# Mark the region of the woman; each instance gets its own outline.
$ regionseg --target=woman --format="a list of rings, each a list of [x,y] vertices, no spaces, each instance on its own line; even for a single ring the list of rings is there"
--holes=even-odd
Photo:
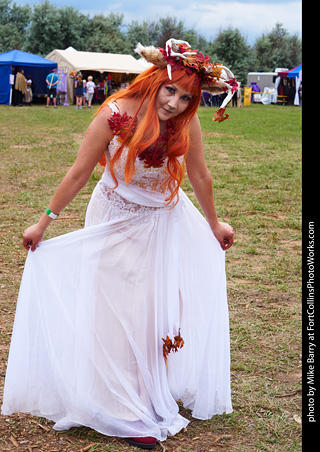
[[[170,39],[165,49],[137,47],[139,53],[155,65],[140,75],[127,90],[116,93],[103,104],[87,131],[75,162],[57,189],[40,221],[24,231],[23,244],[29,253],[21,286],[7,371],[2,412],[8,414],[18,411],[27,412],[53,420],[56,431],[82,425],[88,426],[104,434],[123,438],[131,444],[146,449],[154,448],[157,440],[163,441],[186,426],[189,422],[180,415],[176,400],[181,400],[197,419],[208,419],[214,415],[232,411],[230,395],[228,316],[223,252],[233,244],[233,228],[218,220],[213,199],[211,177],[205,163],[200,125],[196,112],[201,96],[201,86],[210,84],[212,92],[229,91],[229,100],[237,84],[226,68],[211,66],[202,55],[191,51],[187,42]],[[96,187],[88,207],[84,229],[40,243],[46,228],[71,201],[85,184],[99,159],[107,168]],[[194,207],[180,188],[185,166],[191,183],[208,221]],[[216,117],[220,121],[224,115],[223,109]]]
[[[75,89],[76,105],[76,109],[81,109],[83,100],[84,83],[81,75],[80,73],[77,77],[77,78],[75,81]]]

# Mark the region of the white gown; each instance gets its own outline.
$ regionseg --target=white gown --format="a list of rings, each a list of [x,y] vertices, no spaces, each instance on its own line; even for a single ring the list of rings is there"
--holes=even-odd
[[[165,194],[158,190],[166,175],[166,164],[159,168],[145,168],[143,161],[137,159],[135,175],[128,187],[123,183],[125,152],[117,168],[118,188],[111,191],[114,184],[107,167],[93,194],[87,210],[85,228],[42,242],[35,252],[29,252],[20,288],[6,375],[2,413],[8,415],[17,412],[26,412],[52,420],[57,431],[81,425],[90,427],[106,435],[122,437],[137,437],[152,436],[163,442],[168,435],[174,435],[189,423],[181,416],[176,401],[181,400],[197,419],[210,419],[214,414],[231,413],[229,331],[224,254],[206,221],[180,188],[178,205],[170,209],[164,205]],[[163,355],[163,338],[177,336],[179,328],[185,343],[182,349],[168,356],[167,367]],[[108,147],[107,157],[111,157],[119,145],[116,135]]]

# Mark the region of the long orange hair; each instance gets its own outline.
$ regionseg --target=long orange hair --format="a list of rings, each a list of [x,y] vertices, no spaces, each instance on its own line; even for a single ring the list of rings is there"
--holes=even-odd
[[[156,98],[160,87],[164,84],[174,83],[193,96],[186,110],[171,120],[174,127],[175,133],[170,138],[168,142],[167,157],[168,157],[167,166],[169,174],[166,184],[170,192],[170,196],[165,200],[169,203],[176,197],[184,175],[185,164],[179,162],[178,157],[186,154],[189,146],[189,122],[196,112],[198,108],[201,96],[201,87],[195,83],[195,74],[188,75],[185,70],[176,70],[172,72],[172,80],[169,80],[166,67],[162,69],[152,66],[137,77],[128,89],[122,90],[109,97],[99,109],[99,111],[107,105],[110,101],[125,98],[130,98],[141,99],[140,104],[126,135],[123,140],[121,145],[112,157],[110,164],[110,171],[117,187],[117,182],[114,171],[114,166],[120,156],[123,149],[126,144],[129,148],[125,169],[125,180],[128,185],[135,171],[135,162],[140,153],[156,142],[160,132],[160,127],[158,115],[155,106]],[[131,138],[130,135],[134,122],[145,99],[148,98],[148,105],[146,113],[138,125],[134,134]]]

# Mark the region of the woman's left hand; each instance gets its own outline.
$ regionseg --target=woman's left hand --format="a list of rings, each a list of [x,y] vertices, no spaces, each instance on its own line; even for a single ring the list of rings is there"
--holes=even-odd
[[[226,223],[218,222],[212,229],[215,236],[219,242],[222,249],[225,251],[230,248],[233,244],[233,240],[234,234],[233,228],[228,224]]]

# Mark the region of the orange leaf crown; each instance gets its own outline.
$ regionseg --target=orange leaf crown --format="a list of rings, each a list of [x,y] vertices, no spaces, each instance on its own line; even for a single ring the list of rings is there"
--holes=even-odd
[[[202,53],[197,50],[192,50],[188,44],[189,43],[179,43],[171,42],[167,44],[167,50],[161,48],[157,48],[162,54],[167,63],[168,70],[170,75],[170,71],[185,69],[186,73],[190,75],[194,73],[196,74],[195,83],[199,85],[205,84],[210,85],[214,83],[217,78],[218,80],[223,69],[219,65],[209,64],[210,57],[208,56],[204,57]],[[170,43],[172,47],[171,49]]]
[[[227,92],[227,95],[213,120],[221,122],[229,117],[223,113],[232,96],[239,86],[239,82],[237,82],[232,72],[226,67],[222,65],[209,62],[210,57],[204,57],[202,53],[197,50],[192,50],[188,42],[171,38],[166,43],[165,49],[157,48],[153,46],[145,47],[138,43],[135,50],[138,54],[148,62],[155,65],[160,68],[167,67],[168,77],[171,81],[171,72],[177,70],[185,70],[188,75],[196,73],[195,83],[199,85],[201,89],[215,95]]]

